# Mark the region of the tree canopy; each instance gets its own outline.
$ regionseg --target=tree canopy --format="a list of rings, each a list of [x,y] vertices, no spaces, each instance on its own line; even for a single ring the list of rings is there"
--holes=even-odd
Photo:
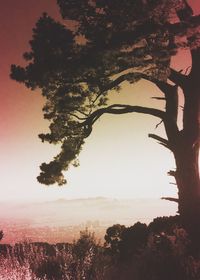
[[[45,119],[50,120],[49,133],[39,135],[42,141],[46,141],[55,144],[61,144],[61,151],[51,162],[42,164],[38,181],[48,185],[56,183],[60,185],[67,183],[62,172],[67,170],[71,164],[78,166],[78,156],[86,138],[90,135],[93,125],[104,113],[111,114],[121,114],[134,112],[152,115],[162,120],[167,131],[168,140],[153,134],[149,135],[173,151],[173,139],[170,135],[178,134],[177,117],[178,106],[177,87],[182,85],[184,75],[180,72],[170,68],[170,61],[179,49],[186,48],[194,49],[198,47],[199,39],[198,29],[200,22],[200,16],[194,16],[191,9],[185,0],[114,0],[57,0],[63,20],[61,24],[46,14],[42,15],[36,24],[30,44],[31,50],[23,55],[27,63],[27,67],[11,65],[11,77],[17,81],[23,83],[32,90],[39,88],[46,99],[46,103],[43,109]],[[131,84],[139,81],[141,79],[145,79],[154,83],[161,89],[161,98],[166,99],[166,110],[123,104],[108,104],[110,90],[120,91],[120,86],[125,80]],[[167,83],[168,79],[176,84]],[[168,94],[169,90],[172,94]]]

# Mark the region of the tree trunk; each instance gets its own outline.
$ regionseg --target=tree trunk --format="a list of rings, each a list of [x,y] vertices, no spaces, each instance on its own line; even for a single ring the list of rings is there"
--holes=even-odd
[[[200,247],[200,187],[198,167],[198,158],[199,148],[197,145],[194,147],[189,146],[183,144],[181,148],[180,146],[177,151],[175,156],[176,160],[177,169],[175,173],[175,177],[178,189],[179,203],[178,209],[182,223],[189,234],[191,239],[196,243],[198,242]]]
[[[183,91],[185,99],[183,118],[183,129],[180,133],[174,153],[177,169],[175,173],[175,177],[179,193],[179,209],[180,217],[185,228],[189,234],[192,241],[200,247],[200,189],[199,166],[200,130],[200,82],[199,78],[200,64],[200,50],[199,48],[192,51],[192,68],[191,73],[187,77]]]

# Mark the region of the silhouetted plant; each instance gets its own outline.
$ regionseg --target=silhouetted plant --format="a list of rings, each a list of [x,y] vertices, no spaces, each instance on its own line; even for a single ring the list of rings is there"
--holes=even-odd
[[[46,243],[29,243],[19,244],[6,251],[7,255],[0,255],[0,279],[4,280],[13,279],[19,280],[23,279],[28,280],[106,280],[148,280],[200,280],[200,258],[195,258],[190,255],[188,248],[190,244],[186,231],[178,226],[169,234],[163,230],[165,228],[164,221],[166,221],[166,228],[168,228],[168,223],[167,218],[161,218],[162,222],[162,232],[156,233],[148,229],[146,225],[141,223],[137,223],[129,227],[119,225],[115,225],[108,230],[110,243],[105,243],[105,246],[100,245],[96,240],[94,235],[86,230],[81,233],[79,239],[72,244],[53,245]],[[114,239],[118,244],[118,250],[108,254],[108,250],[111,250],[111,244]],[[172,220],[171,216],[168,220]]]
[[[122,235],[126,228],[124,225],[116,224],[110,227],[106,230],[106,234],[104,238],[105,240],[105,245],[109,254],[114,255],[114,256],[119,255],[120,251],[120,243],[122,239]]]
[[[139,253],[141,249],[142,249],[146,246],[148,237],[148,229],[146,224],[143,224],[139,222],[137,222],[132,226],[125,229],[122,234],[120,245],[120,256],[121,260],[125,260],[127,261],[133,257],[133,255],[135,255]]]
[[[108,279],[129,280],[135,279],[138,280],[184,280],[198,280],[200,273],[200,259],[196,260],[189,253],[188,247],[190,243],[187,234],[177,223],[177,217],[163,217],[154,220],[148,227],[140,223],[136,223],[133,227],[125,228],[121,237],[118,241],[119,249],[118,257],[121,252],[121,258],[119,257],[117,259],[113,256],[114,260],[107,271]],[[122,246],[123,241],[125,246]]]
[[[4,235],[2,230],[1,232],[0,230],[0,242],[2,240]]]
[[[180,220],[180,218],[177,214],[176,216],[172,216],[168,217],[167,216],[159,217],[155,218],[149,225],[148,227],[149,231],[154,233],[156,234],[160,234],[163,232],[167,233],[168,234],[173,234],[175,228],[180,227],[181,227]]]

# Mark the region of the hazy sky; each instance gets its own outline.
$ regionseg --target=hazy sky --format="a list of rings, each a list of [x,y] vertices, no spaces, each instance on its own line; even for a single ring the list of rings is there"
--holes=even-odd
[[[154,141],[148,138],[148,133],[162,133],[162,124],[156,131],[155,127],[159,120],[152,117],[135,114],[119,116],[104,116],[96,124],[92,134],[87,140],[80,157],[80,167],[71,169],[67,174],[68,184],[63,187],[46,187],[38,183],[36,178],[39,173],[39,165],[44,161],[49,161],[56,153],[57,147],[41,143],[37,135],[42,132],[47,131],[48,123],[42,118],[42,99],[39,92],[31,92],[22,85],[9,79],[9,72],[10,64],[23,64],[22,53],[28,49],[28,42],[31,38],[32,30],[36,21],[44,10],[51,15],[59,16],[57,7],[54,0],[43,0],[39,1],[31,0],[8,0],[0,2],[0,28],[1,44],[0,59],[1,63],[0,72],[0,94],[1,98],[0,109],[0,167],[1,173],[0,180],[1,200],[45,200],[63,198],[101,196],[123,198],[146,197],[146,198],[176,195],[176,190],[174,186],[168,183],[173,181],[166,173],[175,167],[172,154]],[[148,82],[141,82],[131,87],[125,82],[120,94],[113,93],[111,99],[116,102],[156,106],[163,106],[162,101],[152,101],[151,97],[159,95],[159,91]],[[178,70],[186,67],[191,63],[185,51],[174,62]],[[198,9],[200,4],[198,0],[190,2]]]

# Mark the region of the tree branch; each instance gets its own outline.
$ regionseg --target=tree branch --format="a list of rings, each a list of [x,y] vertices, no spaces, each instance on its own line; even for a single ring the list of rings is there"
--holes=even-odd
[[[179,203],[179,199],[170,197],[163,197],[160,199],[171,201],[178,203]]]
[[[105,113],[114,114],[120,114],[136,112],[141,113],[152,115],[160,118],[164,123],[165,128],[170,145],[170,148],[168,147],[169,145],[161,144],[163,145],[171,150],[175,147],[177,143],[178,129],[177,122],[178,106],[178,102],[177,85],[171,85],[164,81],[158,80],[153,77],[146,75],[148,74],[137,72],[128,72],[130,73],[123,74],[114,80],[108,85],[103,89],[107,90],[111,89],[119,84],[124,81],[135,77],[142,78],[149,81],[154,83],[161,90],[165,97],[166,103],[166,112],[161,111],[156,109],[137,106],[133,106],[127,105],[117,104],[100,109],[92,113],[82,124],[86,129],[87,132],[88,128],[91,132],[91,127],[96,120],[100,118],[101,115]],[[129,71],[133,71],[133,69],[129,69]]]
[[[153,99],[160,100],[164,101],[162,100],[166,101],[166,98],[162,97],[150,97]]]
[[[108,48],[115,48],[119,47],[121,41],[122,42],[129,44],[133,44],[141,38],[143,38],[155,33],[161,30],[161,25],[158,23],[152,22],[152,20],[148,20],[143,23],[133,30],[125,32],[124,31],[120,33],[114,34],[108,44],[105,43],[105,47]],[[196,16],[191,16],[187,21],[183,21],[174,23],[169,23],[165,25],[165,30],[166,30],[171,34],[184,37],[185,36],[185,32],[183,31],[193,28],[198,27],[200,23],[200,15],[194,15]]]
[[[113,82],[114,84],[119,83],[124,80],[131,75],[135,76],[138,75],[138,77],[142,78],[154,83],[163,93],[165,97],[166,101],[166,112],[162,112],[164,115],[161,117],[157,115],[158,111],[152,111],[156,109],[151,109],[151,112],[150,111],[146,112],[142,111],[141,113],[151,114],[152,116],[152,112],[157,113],[154,116],[158,117],[164,122],[165,128],[170,144],[170,149],[176,145],[177,138],[178,132],[177,120],[178,110],[178,98],[177,85],[171,85],[166,82],[158,80],[153,77],[152,77],[140,72],[136,73],[131,73],[122,75],[114,81]],[[115,107],[108,107],[107,109],[103,109],[103,112],[101,108],[98,112],[96,116],[91,116],[94,118],[94,122],[100,117],[101,113],[110,113],[114,114],[114,113],[118,114],[134,112],[139,112],[137,108],[145,108],[141,107],[132,106],[124,105],[119,105],[121,106],[120,110],[115,111]]]
[[[168,173],[168,175],[176,178],[176,171],[172,170],[171,170],[169,171],[168,171],[167,175]]]
[[[91,132],[92,128],[92,126],[102,115],[106,113],[109,114],[118,114],[133,113],[133,112],[146,114],[150,115],[163,119],[165,118],[165,112],[154,108],[143,107],[139,106],[135,106],[119,104],[114,104],[107,107],[102,108],[95,111],[83,122],[79,123],[79,125],[84,127],[85,128],[85,132],[88,137]]]
[[[162,145],[170,150],[171,150],[169,143],[169,141],[168,140],[161,137],[157,135],[153,134],[148,134],[149,137],[158,141],[160,142],[158,143]]]
[[[134,73],[134,68],[128,68],[130,69],[126,69],[126,71],[132,71],[124,74],[122,74],[118,77],[105,86],[100,89],[102,91],[95,100],[98,99],[99,96],[103,94],[103,92],[110,90],[119,85],[123,82],[127,80],[127,81],[131,79],[132,78],[139,78],[144,79],[153,83],[164,93],[169,92],[171,88],[175,87],[174,86],[169,84],[168,83],[157,79],[152,76],[148,76],[147,74],[141,72],[135,71]]]
[[[181,87],[182,88],[184,87],[187,79],[187,76],[182,74],[179,72],[171,68],[170,71],[169,79],[177,85]]]
[[[153,81],[164,94],[165,95],[166,105],[166,112],[165,119],[163,119],[167,136],[169,140],[171,148],[176,145],[177,138],[179,130],[178,129],[177,123],[178,109],[178,94],[177,85],[171,85],[163,81],[161,81],[153,80]],[[145,75],[144,78],[146,78]]]
[[[96,97],[93,101],[93,104],[98,100],[100,96],[101,96],[106,92],[109,90],[111,90],[119,85],[123,82],[125,81],[132,76],[134,76],[135,73],[125,73],[127,74],[123,74],[117,78],[113,80],[108,84],[107,85],[102,87],[103,88],[100,88],[101,91]]]
[[[167,83],[167,82],[155,79],[156,78],[147,75],[143,73],[138,73],[138,77],[140,74],[140,77],[153,83],[166,95],[164,96],[168,95],[168,93],[172,90],[174,86],[170,84]],[[157,99],[161,99],[159,98],[154,98]]]
[[[114,114],[120,114],[137,112],[138,113],[148,114],[162,119],[165,117],[165,112],[154,108],[149,108],[145,107],[128,105],[118,104],[113,104],[113,105],[103,108],[97,110],[90,115],[85,122],[85,123],[92,122],[92,123],[98,119],[101,115],[105,113]]]
[[[85,116],[86,117],[88,117],[88,114],[84,112],[83,112],[80,110],[76,109],[75,111],[76,111],[81,114]]]
[[[92,102],[92,104],[95,104],[97,100],[109,90],[111,90],[119,85],[123,82],[125,81],[132,76],[133,76],[133,73],[128,73],[124,74],[121,74],[120,76],[113,80],[111,80],[111,82],[106,85],[103,86],[99,85],[100,93],[98,94],[97,95]],[[130,69],[126,69],[121,72],[123,72],[127,70],[128,70]],[[110,79],[113,77],[109,77]]]
[[[79,120],[86,120],[86,117],[81,117],[77,115],[72,113],[68,113],[69,115],[74,117],[78,119]]]
[[[171,141],[170,139],[177,138],[175,137],[174,137],[178,130],[177,122],[178,110],[178,96],[177,85],[171,85],[166,82],[158,80],[157,80],[154,78],[150,78],[144,74],[141,74],[141,78],[142,77],[145,79],[147,79],[157,85],[158,88],[164,93],[166,102],[166,117],[164,122],[167,135],[169,139]]]
[[[128,79],[129,78],[133,77],[135,74],[136,73],[125,73],[127,74],[123,74],[114,80],[109,83],[111,84],[109,84],[103,88],[103,91],[107,91],[112,89],[113,88],[117,86],[121,83]]]

